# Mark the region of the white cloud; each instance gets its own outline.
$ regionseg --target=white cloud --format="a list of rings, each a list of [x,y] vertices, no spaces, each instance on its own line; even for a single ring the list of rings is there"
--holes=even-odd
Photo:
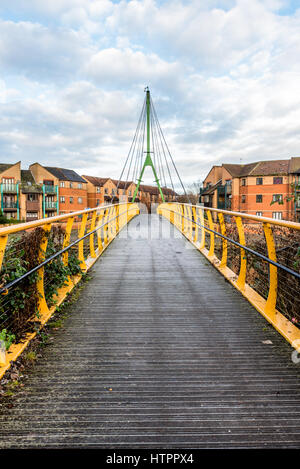
[[[129,48],[122,49],[110,48],[99,51],[92,56],[86,67],[87,75],[100,84],[114,83],[123,86],[135,86],[142,83],[146,85],[150,83],[155,84],[165,82],[169,83],[170,81],[174,82],[180,72],[180,65],[176,63],[169,63],[161,59],[155,54],[145,54],[140,51],[134,51]]]
[[[277,10],[289,7],[289,2],[282,0],[209,0],[205,2],[176,0],[161,2],[150,0],[113,2],[108,0],[54,0],[50,2],[35,0],[12,0],[9,6],[0,8],[6,14],[0,22],[0,64],[1,68],[0,97],[1,108],[0,127],[0,149],[3,159],[24,161],[24,166],[34,161],[68,166],[83,172],[118,177],[133,136],[144,97],[143,88],[149,84],[165,135],[184,179],[188,182],[204,177],[213,162],[246,162],[267,158],[288,157],[299,154],[300,134],[300,100],[298,89],[300,66],[300,11],[282,16]]]
[[[47,80],[55,77],[65,80],[78,69],[91,51],[89,48],[87,38],[82,34],[72,30],[68,31],[59,28],[54,30],[43,25],[27,22],[0,21],[0,63],[3,71],[7,74],[23,74],[37,80]]]

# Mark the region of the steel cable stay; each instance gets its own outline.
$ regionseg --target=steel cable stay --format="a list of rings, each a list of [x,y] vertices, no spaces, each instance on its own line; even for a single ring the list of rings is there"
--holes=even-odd
[[[132,143],[131,144],[128,154],[126,158],[125,163],[122,169],[121,174],[117,183],[116,193],[118,193],[119,186],[126,168],[128,162],[131,154],[131,161],[132,159],[132,154],[134,153],[134,149],[136,144],[137,138],[139,134],[142,121],[144,117],[146,104],[146,99],[145,97],[141,113],[140,114],[137,126]],[[127,185],[125,184],[124,190],[126,190]],[[128,175],[126,181],[127,182],[128,180]]]
[[[143,183],[143,176],[147,166],[151,167],[154,177],[154,182],[156,183],[162,202],[165,202],[165,197],[169,192],[163,188],[175,191],[175,186],[174,182],[176,178],[188,199],[190,201],[181,178],[172,157],[161,128],[148,87],[145,90],[146,94],[138,123],[131,146],[120,175],[117,186],[118,190],[123,177],[126,173],[125,182],[125,188],[128,187],[129,182],[133,181],[136,185],[132,200],[134,202],[138,194],[141,183]]]

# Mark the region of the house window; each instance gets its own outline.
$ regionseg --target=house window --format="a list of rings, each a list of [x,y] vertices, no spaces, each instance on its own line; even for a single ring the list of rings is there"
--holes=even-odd
[[[256,203],[262,203],[263,200],[263,196],[261,194],[257,194],[259,195],[256,195]]]
[[[273,194],[272,201],[273,202],[277,202],[281,204],[283,203],[283,195],[281,194]]]
[[[73,188],[73,183],[71,181],[69,187],[72,188]]]
[[[82,183],[78,183],[78,189],[82,189]]]
[[[97,199],[96,202],[97,207],[100,203],[100,199]]]
[[[244,203],[246,202],[246,195],[242,195],[241,198],[241,202]]]
[[[3,177],[2,182],[5,186],[12,186],[14,183],[14,178],[4,178]]]
[[[98,185],[96,188],[96,192],[99,193],[100,193],[101,189]]]
[[[82,204],[82,197],[78,197],[78,203],[81,204]]]
[[[38,218],[38,213],[36,212],[27,212],[26,215],[27,218]]]
[[[246,186],[246,180],[244,177],[241,181],[241,185],[244,186]]]
[[[128,192],[129,196],[133,195],[132,194],[132,191],[130,189]]]
[[[64,188],[65,186],[65,182],[64,181],[60,181],[60,187]]]
[[[38,194],[33,193],[31,194],[27,194],[27,200],[30,202],[37,201],[38,199]]]
[[[283,182],[283,178],[281,177],[273,177],[273,184],[282,184]]]
[[[272,218],[279,220],[282,220],[282,212],[272,212]]]
[[[263,212],[259,212],[261,211],[257,212],[256,211],[256,216],[262,216],[263,214]]]
[[[116,190],[112,189],[111,194],[114,195],[115,195],[115,191]]]
[[[73,204],[73,197],[70,197],[70,204]]]
[[[65,203],[65,198],[66,197],[62,196],[60,198],[60,203]]]
[[[104,193],[107,194],[108,194],[108,190],[109,189],[105,188]]]
[[[256,177],[256,185],[263,185],[263,178],[262,177],[258,177],[257,179]]]

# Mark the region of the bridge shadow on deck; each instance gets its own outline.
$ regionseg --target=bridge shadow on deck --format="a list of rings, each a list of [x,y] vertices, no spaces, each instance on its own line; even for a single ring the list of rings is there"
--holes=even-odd
[[[109,247],[93,268],[91,281],[87,284],[63,330],[57,331],[55,341],[38,361],[26,381],[25,392],[17,398],[13,408],[0,410],[1,448],[37,447],[160,448],[228,448],[299,447],[300,439],[299,423],[300,417],[299,366],[292,363],[290,346],[207,261],[201,254],[164,220],[155,215],[142,215],[133,221]],[[151,238],[148,222],[151,218]]]

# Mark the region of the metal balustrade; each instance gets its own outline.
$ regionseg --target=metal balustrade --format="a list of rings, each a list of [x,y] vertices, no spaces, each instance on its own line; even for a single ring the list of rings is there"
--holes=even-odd
[[[300,301],[299,297],[300,283],[300,223],[291,222],[249,215],[248,214],[185,204],[173,203],[165,203],[158,206],[157,212],[169,220],[214,266],[296,349],[300,350]]]
[[[22,282],[34,282],[38,293],[37,311],[33,313],[30,320],[43,326],[53,314],[58,306],[62,303],[67,295],[81,279],[83,273],[87,272],[123,227],[140,212],[137,204],[125,203],[104,206],[25,223],[7,227],[0,229],[0,267],[12,261],[13,253],[6,257],[6,252],[13,241],[19,233],[31,233],[38,228],[43,231],[36,253],[38,260],[37,265],[25,272],[19,272],[12,281],[3,284],[3,278],[0,287],[0,297],[4,303],[8,293],[14,293],[16,288],[22,293]],[[55,294],[52,302],[48,306],[45,294],[45,267],[58,258],[62,259],[62,264],[68,267],[70,249],[76,250],[81,273],[67,278],[63,285]],[[0,353],[0,378],[9,367],[11,362],[16,359],[37,332],[29,332],[21,342],[12,344],[7,353]],[[46,257],[49,235],[54,227],[60,227],[63,231],[63,241],[61,249]],[[9,331],[10,320],[14,320],[13,301],[10,301],[5,316],[5,323],[0,319],[0,333],[4,327]],[[26,240],[17,255],[22,256],[23,250],[27,249]]]

